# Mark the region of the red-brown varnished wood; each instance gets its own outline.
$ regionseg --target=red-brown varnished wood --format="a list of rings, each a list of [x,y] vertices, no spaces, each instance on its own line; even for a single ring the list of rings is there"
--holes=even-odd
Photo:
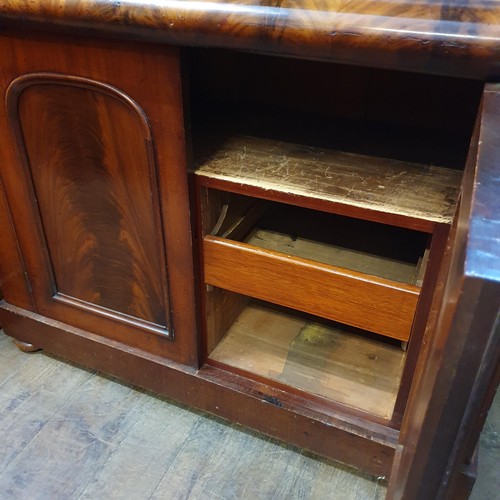
[[[19,250],[17,238],[13,228],[10,210],[5,195],[2,182],[0,180],[0,285],[0,298],[4,298],[9,302],[16,304],[25,309],[35,311],[27,278],[26,270]]]
[[[419,293],[418,287],[388,280],[287,255],[245,244],[207,235],[204,239],[204,277],[208,284],[253,297],[258,298],[395,338],[406,341],[409,337]]]
[[[403,421],[388,497],[413,499],[428,498],[457,498],[456,489],[463,464],[470,460],[471,436],[477,436],[477,423],[485,409],[483,403],[491,392],[491,382],[498,383],[495,374],[500,358],[500,340],[498,318],[500,307],[500,255],[498,246],[500,213],[498,165],[500,154],[500,86],[493,85],[486,88],[464,179],[462,198],[457,226],[451,232],[446,265],[443,269],[444,287],[436,290],[436,300],[440,306],[439,313],[434,315],[429,326],[433,333],[429,347],[422,351],[422,358]]]
[[[160,221],[158,192],[150,129],[139,107],[127,101],[113,89],[97,85],[94,81],[47,74],[39,74],[32,77],[21,77],[12,83],[7,94],[7,102],[23,159],[32,179],[53,275],[52,283],[46,285],[56,291],[56,298],[71,302],[91,304],[157,325],[168,334],[170,329],[170,306],[162,235],[158,231]]]
[[[412,327],[407,356],[392,420],[391,424],[396,428],[400,427],[401,421],[407,404],[408,396],[415,374],[416,367],[421,350],[428,347],[424,344],[429,342],[429,337],[425,338],[425,333],[431,311],[434,294],[439,282],[439,272],[442,267],[446,245],[450,230],[450,226],[443,224],[437,224],[435,228],[434,232],[430,238],[429,253],[428,261],[416,310],[415,319]]]
[[[500,7],[496,2],[477,0],[464,0],[460,2],[423,0],[418,2],[377,0],[378,1],[285,0],[273,5],[261,0],[188,1],[170,0],[112,2],[105,0],[4,0],[0,6],[0,17],[7,23],[37,23],[39,26],[96,32],[128,37],[137,37],[183,45],[227,47],[350,63],[438,73],[473,76],[479,78],[491,77],[499,74],[500,32]]]
[[[240,424],[245,425],[300,447],[360,468],[376,476],[387,476],[392,463],[397,432],[382,425],[330,409],[326,406],[210,366],[204,366],[198,371],[163,358],[92,334],[20,309],[3,302],[0,306],[0,317],[10,335],[39,346],[61,357],[119,378]]]
[[[2,177],[17,236],[30,281],[37,310],[48,317],[60,319],[71,324],[192,365],[197,365],[197,347],[194,305],[194,287],[187,186],[179,55],[177,49],[149,45],[68,38],[2,37],[0,41],[2,60],[0,83],[3,95],[10,88],[7,98],[9,117],[0,114]]]
[[[497,2],[467,1],[369,1],[287,0],[273,6],[255,0],[232,2],[61,0],[6,0],[0,4],[1,38],[0,86],[3,96],[14,79],[33,73],[57,74],[41,88],[11,88],[10,121],[0,112],[0,168],[9,208],[0,218],[8,238],[1,251],[14,258],[15,274],[26,271],[29,282],[8,285],[8,302],[0,306],[1,320],[6,332],[19,340],[262,431],[381,476],[390,473],[398,431],[300,395],[209,366],[196,371],[198,361],[184,143],[183,117],[178,50],[150,44],[31,34],[19,26],[169,42],[182,45],[226,47],[354,64],[481,78],[500,77],[500,8]],[[430,319],[402,427],[390,496],[410,498],[445,498],[457,472],[470,455],[469,428],[478,424],[477,412],[499,357],[498,329],[494,330],[499,305],[498,200],[499,89],[486,93],[478,159],[479,172],[474,179],[475,149],[464,190],[460,223],[450,241],[451,272],[444,290],[448,268],[444,266],[430,310]],[[63,116],[89,134],[72,134],[70,127],[57,126],[57,141],[42,141],[38,135],[53,127],[52,117]],[[45,172],[49,146],[55,145],[59,155],[71,134],[69,158],[78,158],[80,170],[65,162],[52,162]],[[112,242],[120,257],[108,259],[103,242]],[[66,79],[64,90],[55,99],[54,80]],[[27,118],[35,113],[44,119],[39,131]],[[72,221],[86,219],[84,239]],[[105,156],[98,154],[103,142],[96,130],[106,131]],[[115,175],[115,169],[131,160],[126,175]],[[62,237],[56,232],[60,220],[70,229]],[[97,264],[103,272],[75,274]],[[43,104],[51,101],[58,113],[49,113]],[[400,220],[387,220],[379,213],[376,220],[402,225]],[[22,302],[31,294],[31,286],[36,307]],[[170,309],[174,339],[167,335]],[[259,291],[269,289],[269,282],[258,285]],[[402,317],[399,306],[390,317]],[[135,130],[146,140],[140,145]],[[91,211],[106,215],[104,222]],[[59,213],[58,205],[72,208]],[[435,231],[434,221],[424,230]],[[246,285],[259,277],[249,275]],[[366,110],[362,100],[357,112]],[[70,85],[77,80],[87,85]]]
[[[14,340],[14,343],[18,349],[22,351],[22,352],[29,353],[37,352],[41,350],[42,349],[30,343],[21,341],[19,340]]]

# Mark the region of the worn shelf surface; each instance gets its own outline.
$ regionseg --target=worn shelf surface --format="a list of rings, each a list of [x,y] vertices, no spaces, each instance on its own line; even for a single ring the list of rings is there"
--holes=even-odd
[[[451,169],[353,153],[299,145],[286,142],[240,135],[228,136],[217,139],[218,148],[198,163],[197,175],[207,178],[247,186],[264,192],[271,191],[349,206],[368,212],[378,212],[430,223],[451,223],[459,191],[461,173]]]
[[[369,412],[381,418],[390,418],[392,413],[402,371],[405,355],[400,347],[343,331],[329,324],[317,323],[284,310],[256,302],[250,302],[209,357],[214,361],[309,392],[313,394]]]

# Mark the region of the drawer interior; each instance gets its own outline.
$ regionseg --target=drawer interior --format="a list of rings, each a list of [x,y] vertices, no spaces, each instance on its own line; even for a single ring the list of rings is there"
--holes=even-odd
[[[209,234],[231,240],[244,242],[257,247],[356,271],[404,283],[417,284],[423,270],[422,264],[428,236],[424,233],[308,209],[286,204],[267,201],[215,190],[207,190],[208,203],[221,207],[219,217]]]
[[[205,289],[204,300],[206,361],[230,370],[315,397],[361,411],[381,419],[391,419],[401,379],[406,355],[399,341],[408,339],[426,261],[429,234],[403,228],[381,224],[209,188],[201,186],[200,190]],[[352,280],[354,288],[339,301],[328,294],[342,283],[336,271]],[[392,291],[400,288],[384,307],[370,308],[369,300],[381,301],[386,288]],[[413,299],[409,312],[404,313],[406,296]],[[337,302],[347,311],[345,317],[336,310]],[[364,293],[365,283],[374,288]]]
[[[404,341],[408,341],[419,294],[419,286],[425,267],[426,234],[310,210],[295,206],[261,200],[216,190],[207,190],[204,198],[209,206],[218,205],[220,211],[215,223],[207,225],[210,229],[203,242],[204,278],[207,284],[326,318]],[[207,209],[208,219],[215,213]]]

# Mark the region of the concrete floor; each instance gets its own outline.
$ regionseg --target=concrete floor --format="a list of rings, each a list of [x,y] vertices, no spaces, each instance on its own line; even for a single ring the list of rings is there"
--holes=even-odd
[[[386,489],[382,481],[337,463],[319,458],[261,435],[224,422],[123,384],[40,353],[28,355],[18,351],[0,330],[0,499],[51,499],[189,499],[311,499],[368,500],[384,498]],[[482,435],[479,460],[479,478],[472,495],[475,500],[499,500],[500,428],[500,400],[497,396]]]

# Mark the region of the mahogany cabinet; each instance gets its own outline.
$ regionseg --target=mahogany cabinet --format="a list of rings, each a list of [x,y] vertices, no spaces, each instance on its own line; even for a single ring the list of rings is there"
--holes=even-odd
[[[480,63],[470,63],[463,75],[451,65],[422,67],[418,56],[408,65],[381,58],[372,64],[361,58],[325,57],[323,52],[262,50],[296,56],[291,59],[202,46],[221,45],[187,37],[160,43],[126,40],[122,33],[107,32],[107,38],[79,34],[24,29],[0,32],[0,86],[4,104],[0,112],[0,259],[2,294],[0,320],[6,332],[28,350],[40,348],[380,476],[390,478],[389,495],[395,498],[447,498],[467,474],[487,404],[499,376],[494,368],[499,356],[497,316],[500,298],[498,261],[498,182],[500,90],[485,83],[486,48]],[[155,38],[132,30],[130,38]]]

